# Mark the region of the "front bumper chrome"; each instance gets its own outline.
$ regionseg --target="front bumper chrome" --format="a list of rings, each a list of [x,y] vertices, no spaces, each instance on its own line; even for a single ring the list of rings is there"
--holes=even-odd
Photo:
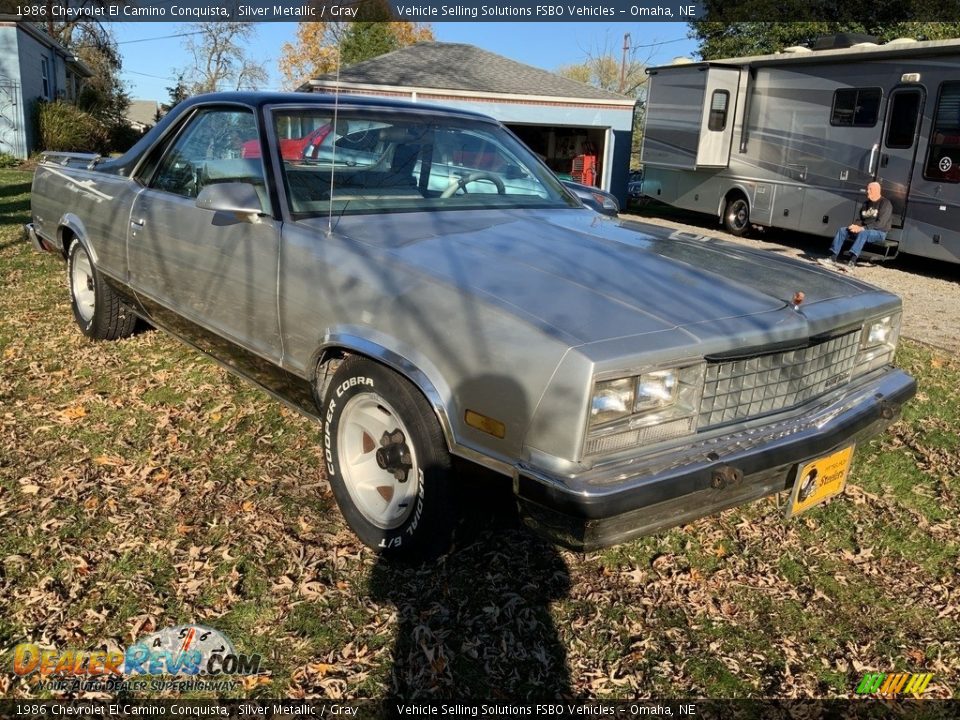
[[[879,434],[898,417],[902,406],[917,392],[914,379],[900,370],[889,368],[839,395],[825,398],[786,419],[694,442],[686,447],[652,457],[639,457],[599,466],[579,474],[559,475],[521,464],[515,489],[528,524],[561,544],[584,550],[613,544],[697,519],[787,489],[798,463]]]

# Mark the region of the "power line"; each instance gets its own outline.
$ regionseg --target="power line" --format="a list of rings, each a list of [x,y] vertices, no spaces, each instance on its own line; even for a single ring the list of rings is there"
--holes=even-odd
[[[661,45],[669,44],[679,42],[688,41],[692,40],[686,37],[681,38],[645,44],[639,44],[631,45],[631,49],[636,49],[653,47],[657,47]]]
[[[115,44],[120,45],[144,42],[181,37],[203,34],[204,31],[190,31],[192,32],[187,32],[154,37],[137,39],[118,42]]]
[[[120,74],[131,74],[143,76],[151,78],[158,79],[175,82],[179,80],[179,78],[175,78],[159,76],[154,75],[130,70],[122,70]]]
[[[192,31],[188,32],[167,35],[116,42],[115,45],[122,45],[138,43],[189,36],[203,34],[204,31]],[[99,47],[97,44],[82,44],[80,45],[72,46],[76,49],[82,48]]]

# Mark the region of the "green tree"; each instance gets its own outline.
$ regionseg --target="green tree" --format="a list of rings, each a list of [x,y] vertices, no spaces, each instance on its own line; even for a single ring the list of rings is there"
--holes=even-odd
[[[876,37],[880,43],[900,37],[910,37],[920,40],[933,40],[960,37],[960,23],[880,22],[883,18],[866,10],[863,17],[879,18],[864,23],[811,21],[797,22],[746,22],[719,20],[690,22],[688,36],[699,42],[698,55],[705,60],[776,53],[787,47],[798,45],[810,46],[817,38],[842,33],[858,33]],[[737,17],[741,17],[742,7],[737,7]],[[723,16],[723,9],[718,14]]]
[[[178,77],[177,84],[171,87],[166,87],[169,97],[169,102],[160,105],[164,115],[181,102],[190,97],[185,84],[183,75],[181,73]]]

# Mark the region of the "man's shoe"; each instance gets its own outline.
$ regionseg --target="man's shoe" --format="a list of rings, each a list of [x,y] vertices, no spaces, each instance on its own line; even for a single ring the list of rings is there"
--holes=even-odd
[[[816,261],[817,263],[826,267],[835,268],[837,265],[836,256],[832,256],[819,258]]]
[[[858,256],[852,255],[847,263],[847,268],[851,270],[855,269],[857,265]]]

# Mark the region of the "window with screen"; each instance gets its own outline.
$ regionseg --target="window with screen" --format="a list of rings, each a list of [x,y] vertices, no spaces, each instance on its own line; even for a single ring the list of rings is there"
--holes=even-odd
[[[715,90],[712,95],[708,124],[709,131],[723,131],[726,125],[729,100],[729,92],[725,90]]]
[[[835,90],[831,115],[831,126],[873,127],[877,124],[882,93],[880,88],[848,88]]]
[[[941,84],[924,170],[924,177],[932,180],[955,183],[960,182],[960,82],[950,82]]]

